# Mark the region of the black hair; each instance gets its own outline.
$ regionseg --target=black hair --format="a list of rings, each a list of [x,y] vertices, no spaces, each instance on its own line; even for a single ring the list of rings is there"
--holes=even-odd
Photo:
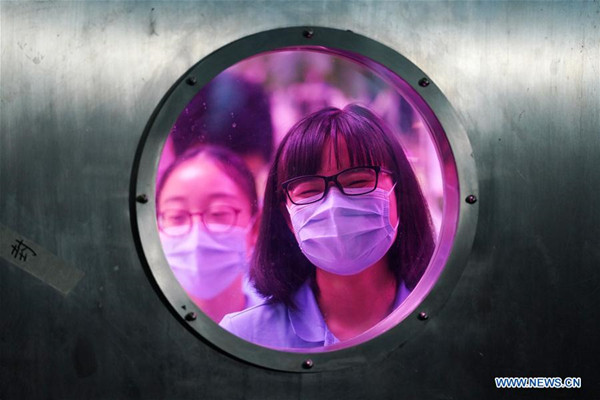
[[[293,307],[292,295],[307,279],[315,274],[315,267],[302,253],[293,234],[288,227],[283,211],[286,198],[281,185],[285,180],[304,175],[316,174],[322,163],[322,150],[329,140],[333,145],[336,153],[341,138],[347,147],[351,164],[356,165],[381,165],[393,171],[396,181],[395,191],[400,222],[396,239],[388,251],[388,264],[398,281],[403,281],[410,290],[414,288],[427,266],[435,246],[429,211],[416,177],[399,143],[382,120],[367,108],[357,105],[350,105],[341,110],[330,106],[305,117],[293,126],[280,144],[267,180],[261,225],[250,274],[257,290],[273,302],[281,302]]]

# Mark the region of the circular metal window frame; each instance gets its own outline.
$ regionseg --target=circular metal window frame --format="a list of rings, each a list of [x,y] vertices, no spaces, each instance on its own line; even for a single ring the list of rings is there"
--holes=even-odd
[[[235,358],[269,369],[297,372],[315,372],[342,368],[376,360],[403,345],[422,330],[447,300],[461,275],[471,249],[476,229],[478,212],[477,194],[478,190],[476,169],[469,140],[451,105],[431,79],[412,63],[394,50],[376,41],[349,31],[319,27],[291,27],[262,32],[242,38],[223,47],[204,58],[183,75],[165,95],[150,118],[139,144],[132,171],[130,201],[132,229],[139,255],[148,275],[161,298],[182,323],[202,339]],[[353,59],[391,78],[398,78],[420,97],[413,105],[422,115],[432,134],[441,164],[444,188],[444,210],[439,242],[424,276],[405,302],[384,321],[358,338],[326,348],[297,351],[276,350],[252,344],[222,329],[199,309],[189,298],[177,281],[170,268],[163,253],[156,223],[156,174],[163,147],[171,128],[182,111],[202,87],[227,68],[249,57],[280,50],[299,50],[310,49]]]

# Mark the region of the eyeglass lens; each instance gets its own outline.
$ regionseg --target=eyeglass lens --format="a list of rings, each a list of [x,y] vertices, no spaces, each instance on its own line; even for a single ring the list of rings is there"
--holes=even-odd
[[[207,230],[214,233],[220,233],[228,231],[231,227],[235,225],[237,217],[237,212],[234,208],[227,206],[214,206],[201,213],[195,213],[193,214],[186,210],[177,209],[165,210],[161,215],[159,219],[160,228],[165,233],[171,236],[177,236],[184,235],[190,232],[193,223],[192,219],[192,215],[201,215],[203,223]]]
[[[375,169],[369,168],[354,168],[342,172],[337,177],[337,181],[345,194],[356,195],[364,194],[374,190],[377,183],[377,173]],[[287,189],[292,201],[297,204],[303,204],[303,202],[313,202],[320,194],[322,197],[326,189],[326,178],[315,176],[308,176],[294,180],[288,184]]]

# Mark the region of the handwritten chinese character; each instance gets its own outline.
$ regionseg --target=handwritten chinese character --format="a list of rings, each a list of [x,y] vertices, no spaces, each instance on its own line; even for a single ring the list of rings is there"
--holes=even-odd
[[[12,245],[12,249],[11,254],[15,259],[19,258],[22,261],[27,261],[27,258],[28,254],[32,254],[33,256],[37,256],[36,252],[28,246],[24,244],[22,240],[16,240],[16,244]]]

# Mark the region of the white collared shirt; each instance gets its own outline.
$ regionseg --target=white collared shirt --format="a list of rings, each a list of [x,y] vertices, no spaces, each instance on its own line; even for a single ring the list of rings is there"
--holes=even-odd
[[[282,303],[263,303],[236,313],[227,314],[220,323],[220,326],[239,337],[258,345],[275,348],[306,348],[327,346],[340,342],[329,330],[320,311],[308,280],[298,289],[293,298],[296,308],[289,307]],[[398,307],[410,292],[402,282],[398,288],[394,305],[394,309]]]

